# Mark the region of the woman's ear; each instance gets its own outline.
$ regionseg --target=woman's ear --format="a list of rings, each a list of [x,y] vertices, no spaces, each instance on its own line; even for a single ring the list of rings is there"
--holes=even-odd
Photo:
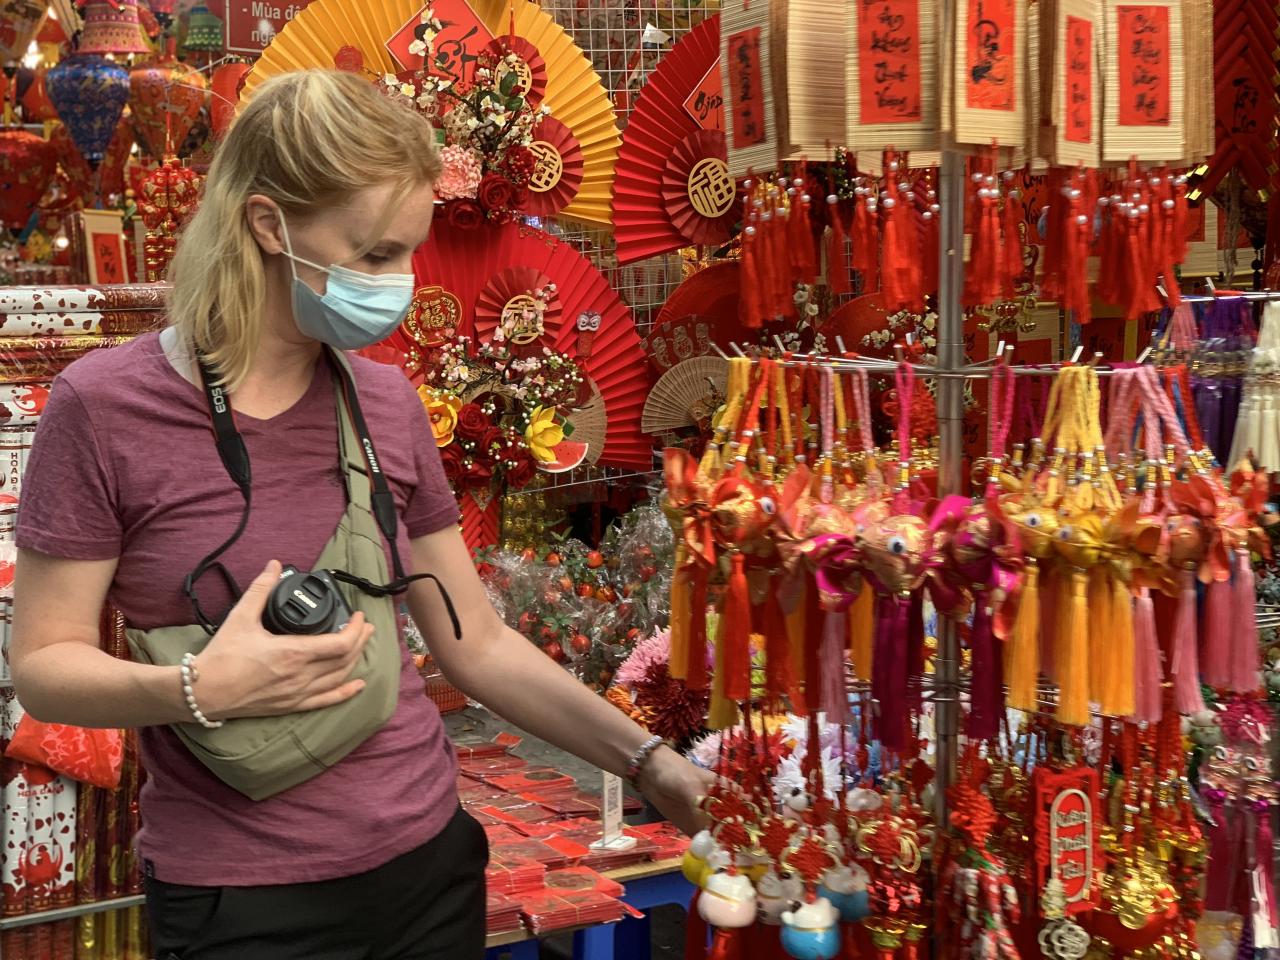
[[[254,194],[247,199],[245,210],[246,220],[250,230],[263,252],[269,255],[277,255],[285,251],[284,226],[278,204],[263,195]]]

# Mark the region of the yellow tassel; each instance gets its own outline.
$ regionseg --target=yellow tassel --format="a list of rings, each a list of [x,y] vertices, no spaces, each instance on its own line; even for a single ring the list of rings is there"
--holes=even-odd
[[[1113,609],[1110,581],[1105,567],[1100,566],[1090,569],[1088,594],[1089,682],[1089,696],[1092,701],[1101,703],[1104,699],[1104,691],[1108,683],[1107,672],[1111,664],[1113,649],[1113,636],[1114,626],[1111,622]]]
[[[1062,599],[1059,614],[1060,630],[1058,640],[1059,705],[1057,718],[1061,723],[1079,726],[1086,725],[1090,720],[1089,697],[1089,643],[1088,574],[1084,569],[1073,568],[1068,576],[1061,579],[1068,595]]]
[[[711,686],[711,694],[708,718],[708,728],[714,730],[723,730],[735,726],[739,719],[738,706],[732,701],[727,699],[724,694],[725,664],[725,645],[722,628],[723,618],[716,616],[713,623],[709,623],[709,629],[714,634],[715,668]]]
[[[857,598],[849,610],[848,621],[851,659],[855,675],[859,680],[870,681],[872,674],[872,660],[875,602],[874,590],[868,585],[864,584]]]
[[[1019,606],[1011,637],[1006,645],[1005,667],[1009,706],[1026,711],[1038,710],[1037,684],[1039,669],[1039,655],[1041,611],[1039,597],[1039,565],[1032,561],[1026,568],[1026,574],[1019,601]]]
[[[675,574],[673,578],[671,594],[670,635],[670,650],[669,669],[672,676],[678,679],[685,679],[691,610],[691,585],[686,571],[687,548],[682,539],[677,546],[675,554]]]
[[[1136,708],[1135,691],[1135,640],[1133,618],[1133,598],[1128,586],[1118,579],[1111,580],[1112,632],[1111,663],[1107,678],[1104,712],[1112,716],[1123,717],[1133,716]]]
[[[790,643],[792,676],[795,689],[802,689],[806,678],[805,674],[806,608],[808,590],[812,588],[806,579],[799,593],[795,609],[786,616],[787,627]]]

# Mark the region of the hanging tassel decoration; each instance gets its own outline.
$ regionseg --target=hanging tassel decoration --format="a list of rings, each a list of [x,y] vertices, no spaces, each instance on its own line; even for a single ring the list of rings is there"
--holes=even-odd
[[[1013,299],[1017,292],[1019,280],[1024,272],[1022,230],[1025,219],[1025,211],[1020,192],[1013,183],[1015,174],[1011,171],[1007,171],[1002,175],[1006,188],[1003,212],[1002,263],[1001,287],[1004,299]]]
[[[1079,568],[1073,568],[1068,576],[1061,579],[1065,595],[1059,602],[1060,623],[1056,661],[1059,689],[1058,722],[1081,727],[1089,722],[1089,625],[1088,572]]]
[[[1203,647],[1199,671],[1205,683],[1215,688],[1227,688],[1233,676],[1233,668],[1230,661],[1234,646],[1233,636],[1234,594],[1231,581],[1213,581],[1206,588],[1205,612],[1201,632]]]
[[[672,581],[670,624],[669,628],[670,642],[669,670],[674,679],[687,679],[688,646],[690,641],[691,595],[690,570],[687,564],[687,548],[682,539],[677,541],[675,555],[675,574]]]
[[[837,198],[834,194],[827,197],[828,212],[831,225],[826,235],[826,270],[827,286],[833,295],[840,296],[852,293],[849,260],[847,254],[847,239]]]
[[[1236,570],[1233,585],[1233,613],[1231,633],[1234,643],[1230,659],[1232,669],[1226,687],[1232,692],[1242,694],[1254,694],[1259,688],[1259,657],[1255,579],[1249,551],[1242,548],[1236,552]]]
[[[1175,613],[1171,672],[1174,678],[1176,710],[1183,715],[1195,714],[1205,709],[1201,693],[1197,652],[1196,621],[1196,583],[1194,571],[1185,569],[1179,572],[1180,589],[1177,609]]]
[[[751,613],[749,589],[745,573],[745,561],[741,552],[735,552],[731,559],[731,570],[724,597],[720,636],[724,652],[724,694],[727,699],[738,702],[751,700],[751,659],[750,655]]]
[[[765,601],[763,630],[765,639],[765,674],[767,703],[776,708],[782,704],[785,696],[794,696],[791,666],[790,639],[788,632],[786,617],[777,595],[775,584],[770,580]]]
[[[1019,604],[1011,636],[1006,644],[1006,674],[1008,686],[1007,700],[1010,707],[1025,711],[1038,710],[1038,686],[1040,641],[1039,632],[1041,613],[1039,594],[1040,573],[1038,563],[1032,557],[1025,567],[1024,581],[1018,600]]]
[[[855,211],[852,238],[852,267],[861,274],[863,292],[874,292],[880,287],[879,253],[883,243],[877,243],[878,232],[876,225],[878,213],[878,201],[874,190],[864,186],[856,189]]]
[[[872,666],[875,623],[875,593],[869,586],[864,585],[848,612],[850,648],[850,656],[855,676],[861,681],[870,681],[872,674]]]
[[[692,569],[690,586],[689,621],[687,657],[684,670],[687,688],[694,691],[706,690],[708,681],[707,670],[707,646],[708,636],[707,613],[709,569],[699,562]]]
[[[788,223],[789,232],[788,243],[792,281],[806,286],[816,283],[818,268],[810,210],[812,199],[807,190],[807,179],[802,165],[802,175],[793,180],[789,193],[791,200],[791,213]]]
[[[848,696],[845,677],[844,660],[848,622],[846,612],[826,611],[824,619],[822,645],[820,653],[822,686],[821,709],[826,714],[827,722],[844,725],[848,719]]]
[[[920,214],[922,225],[920,236],[921,293],[925,295],[936,294],[939,289],[940,267],[940,220],[941,208],[937,200],[937,191],[930,187],[925,194],[925,207]]]
[[[993,629],[992,615],[985,593],[977,593],[970,634],[970,647],[972,659],[970,706],[966,731],[971,741],[992,740],[999,735],[1001,717],[1003,713],[1004,687],[1003,666]]]
[[[739,276],[741,321],[749,329],[758,329],[762,326],[764,315],[764,306],[761,296],[760,262],[762,243],[759,200],[750,199],[751,190],[750,181],[747,181],[746,224],[742,234],[742,249]]]
[[[1135,695],[1134,718],[1138,722],[1157,723],[1162,719],[1162,689],[1164,675],[1157,635],[1154,607],[1149,588],[1141,587],[1134,601],[1134,691]]]
[[[1132,716],[1136,707],[1135,680],[1135,642],[1132,595],[1127,585],[1117,578],[1112,578],[1110,582],[1111,594],[1109,601],[1112,609],[1110,620],[1112,631],[1107,649],[1108,669],[1104,676],[1102,706],[1103,712],[1112,716],[1127,717]]]

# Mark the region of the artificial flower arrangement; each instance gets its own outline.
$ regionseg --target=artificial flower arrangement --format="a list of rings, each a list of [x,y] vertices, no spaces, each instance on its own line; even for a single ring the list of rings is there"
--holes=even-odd
[[[543,551],[481,551],[476,561],[493,603],[506,622],[557,662],[570,667],[583,682],[602,692],[614,681],[617,669],[639,644],[665,628],[669,622],[671,574],[674,568],[674,541],[668,524],[654,500],[634,508],[611,526],[598,550],[572,538],[554,538]]]
[[[573,432],[571,414],[591,398],[586,376],[572,356],[532,345],[542,331],[543,312],[556,291],[553,283],[520,299],[525,305],[507,310],[486,342],[460,336],[437,350],[423,372],[424,381],[418,392],[427,411],[445,471],[456,491],[471,493],[483,506],[501,489],[524,489],[541,471],[560,472],[579,465],[586,454],[585,445],[568,440]]]
[[[424,66],[413,73],[411,81],[388,73],[382,78],[383,92],[406,101],[442,128],[446,143],[441,152],[444,169],[435,186],[446,219],[454,228],[471,229],[487,224],[501,225],[516,220],[529,197],[529,183],[539,160],[530,148],[538,122],[551,111],[546,105],[533,106],[522,83],[522,60],[499,38],[477,57],[473,77],[468,80],[453,70],[448,56],[435,54],[434,40],[444,27],[429,5],[423,10],[410,53],[424,57]]]

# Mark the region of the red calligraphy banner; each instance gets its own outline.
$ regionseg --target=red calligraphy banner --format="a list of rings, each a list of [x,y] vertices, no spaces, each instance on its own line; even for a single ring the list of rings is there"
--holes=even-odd
[[[860,122],[865,125],[919,122],[922,118],[921,93],[920,13],[917,0],[858,0],[858,40]]]
[[[1093,86],[1094,62],[1093,23],[1086,19],[1068,15],[1066,19],[1066,67],[1064,112],[1065,116],[1065,140],[1074,143],[1092,143],[1094,125]]]
[[[723,86],[719,61],[717,58],[683,104],[684,109],[695,122],[704,130],[724,131],[724,109]]]
[[[1013,111],[1016,106],[1016,14],[1013,0],[968,0],[968,17],[966,42],[966,103],[971,108]]]
[[[734,112],[733,145],[735,149],[744,149],[763,144],[767,139],[765,96],[761,63],[761,29],[756,26],[730,35],[727,42],[730,95]]]
[[[1171,55],[1170,12],[1168,6],[1148,5],[1122,5],[1117,7],[1119,102],[1119,124],[1129,126],[1169,126],[1171,119]]]
[[[466,0],[447,0],[433,5],[433,13],[442,23],[444,30],[435,38],[433,62],[427,67],[432,74],[459,78],[467,85],[473,81],[477,57],[493,40],[494,36]],[[415,38],[415,33],[421,22],[421,11],[410,18],[385,44],[388,51],[404,70],[416,70],[423,66],[423,56],[409,53],[409,48]]]

